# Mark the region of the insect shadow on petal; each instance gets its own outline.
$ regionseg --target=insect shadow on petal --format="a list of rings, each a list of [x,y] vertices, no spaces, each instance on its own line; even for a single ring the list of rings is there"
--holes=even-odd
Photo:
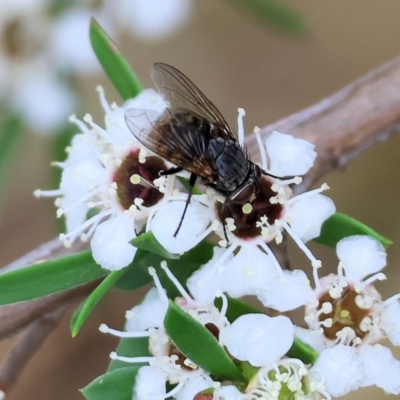
[[[222,115],[212,102],[181,72],[172,66],[162,63],[155,63],[151,72],[151,76],[157,88],[167,105],[165,111],[161,113],[151,110],[130,109],[125,112],[126,123],[136,139],[153,152],[177,166],[161,172],[160,175],[172,175],[184,170],[190,172],[189,185],[189,192],[181,219],[174,234],[175,238],[180,229],[192,196],[192,190],[198,177],[207,186],[212,188],[225,197],[221,215],[226,216],[230,204],[243,204],[253,201],[260,189],[260,182],[262,173],[275,178],[280,178],[266,172],[251,161],[245,149],[240,145],[236,135],[230,128]],[[225,239],[227,238],[224,222]]]

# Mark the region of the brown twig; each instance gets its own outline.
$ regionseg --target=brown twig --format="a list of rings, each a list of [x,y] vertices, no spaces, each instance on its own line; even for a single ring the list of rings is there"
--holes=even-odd
[[[0,371],[0,391],[4,394],[8,393],[22,372],[25,366],[42,345],[49,334],[55,329],[69,306],[65,305],[52,312],[42,316],[30,324],[26,332],[20,341],[15,346],[10,353],[7,361]]]
[[[376,143],[386,139],[393,133],[398,131],[400,127],[400,56],[337,92],[331,96],[308,108],[263,128],[261,134],[263,138],[267,137],[271,132],[275,130],[305,139],[315,144],[318,157],[313,167],[303,181],[297,192],[305,191],[321,177],[335,168],[342,168],[362,152]],[[258,154],[258,147],[254,135],[248,138],[247,144],[250,154]]]

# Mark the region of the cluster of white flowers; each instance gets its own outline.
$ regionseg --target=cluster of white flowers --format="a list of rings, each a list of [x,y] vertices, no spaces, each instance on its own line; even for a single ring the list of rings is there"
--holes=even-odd
[[[77,239],[89,240],[94,259],[104,268],[117,271],[133,261],[137,249],[129,242],[144,232],[151,232],[166,250],[174,254],[184,254],[210,235],[215,244],[213,257],[191,275],[187,281],[179,283],[163,262],[162,267],[183,296],[174,300],[177,305],[210,330],[232,359],[252,372],[246,387],[228,382],[220,382],[181,353],[169,337],[162,323],[168,308],[168,299],[153,268],[151,269],[157,288],[149,291],[142,304],[127,313],[126,332],[118,332],[103,325],[100,330],[123,337],[148,337],[151,356],[128,358],[112,353],[112,358],[127,362],[149,364],[139,369],[134,388],[134,400],[175,398],[179,400],[191,400],[204,390],[203,398],[218,400],[238,399],[245,400],[286,398],[307,399],[327,399],[345,394],[362,386],[377,385],[389,393],[400,394],[400,364],[387,348],[377,343],[386,336],[396,345],[400,343],[399,296],[383,301],[372,283],[385,277],[380,271],[386,265],[386,253],[381,244],[368,236],[355,236],[342,239],[336,247],[340,261],[337,274],[320,278],[321,264],[304,243],[319,236],[323,222],[336,211],[333,202],[321,193],[328,185],[293,197],[291,186],[301,182],[301,178],[313,165],[316,155],[313,144],[275,131],[263,143],[256,129],[263,169],[272,175],[262,175],[260,190],[252,202],[244,205],[230,204],[230,218],[223,219],[221,208],[224,198],[211,190],[193,196],[178,234],[174,234],[181,220],[187,196],[175,175],[160,176],[160,172],[173,167],[172,163],[155,155],[135,139],[125,123],[125,112],[129,109],[139,109],[149,127],[165,112],[166,105],[157,93],[149,88],[121,107],[107,104],[103,91],[99,87],[100,99],[105,112],[105,128],[99,127],[88,114],[81,121],[74,117],[70,118],[82,131],[73,139],[66,162],[55,164],[63,169],[60,189],[53,191],[37,191],[36,195],[56,197],[57,214],[66,218],[67,232],[60,237],[67,246]],[[226,294],[234,298],[246,295],[256,296],[265,306],[280,312],[291,311],[304,305],[307,328],[297,327],[285,316],[270,317],[264,314],[245,314],[230,323],[226,317]],[[310,260],[313,284],[302,270],[283,271],[269,245],[273,241],[280,245],[285,231]],[[295,336],[315,349],[319,355],[313,366],[289,355]],[[223,297],[221,311],[214,304],[216,297]],[[271,176],[292,176],[286,179],[278,179]],[[182,284],[187,286],[191,295],[186,292]],[[175,385],[167,391],[166,384]]]
[[[160,39],[179,28],[186,22],[192,12],[193,0],[107,0],[100,2],[89,0],[59,4],[52,0],[0,0],[0,80],[2,84],[0,88],[0,100],[8,103],[14,111],[20,114],[31,128],[40,134],[51,134],[61,125],[76,106],[75,95],[66,81],[60,78],[67,72],[82,74],[92,74],[100,71],[100,66],[91,48],[88,32],[91,17],[95,17],[114,39],[122,29],[145,39]]]

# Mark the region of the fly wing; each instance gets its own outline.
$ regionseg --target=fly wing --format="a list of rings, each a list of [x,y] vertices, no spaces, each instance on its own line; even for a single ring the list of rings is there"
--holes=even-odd
[[[188,110],[196,114],[213,123],[218,128],[211,132],[225,139],[237,140],[236,136],[229,127],[224,118],[216,107],[200,90],[194,83],[181,72],[175,68],[167,64],[161,63],[155,63],[151,71],[151,76],[158,90],[163,96],[172,114],[176,110]]]
[[[213,161],[207,155],[206,148],[209,138],[205,133],[209,130],[200,129],[206,127],[201,123],[206,123],[205,119],[195,117],[197,122],[188,124],[187,119],[193,117],[187,114],[168,115],[167,113],[160,114],[151,110],[146,110],[134,108],[126,111],[125,116],[126,123],[133,134],[143,145],[158,155],[180,167],[203,178],[207,182],[214,183],[216,173]]]

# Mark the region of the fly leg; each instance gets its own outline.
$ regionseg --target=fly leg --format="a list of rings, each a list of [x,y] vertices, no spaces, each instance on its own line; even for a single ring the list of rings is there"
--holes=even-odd
[[[164,176],[173,175],[178,173],[182,171],[183,169],[184,168],[177,167],[173,167],[166,170],[160,171],[159,174],[160,176]]]
[[[185,206],[181,219],[177,228],[173,236],[176,237],[180,229],[187,210],[189,204],[192,196],[192,190],[194,186],[197,179],[197,175],[193,173],[191,173],[189,180],[189,191],[188,196],[186,201]],[[166,171],[167,172],[171,170]]]
[[[229,241],[227,236],[226,225],[225,219],[232,215],[231,214],[229,211],[229,206],[228,208],[229,202],[228,204],[228,199],[226,199],[223,204],[221,210],[221,214],[223,229],[225,239],[229,245]]]

